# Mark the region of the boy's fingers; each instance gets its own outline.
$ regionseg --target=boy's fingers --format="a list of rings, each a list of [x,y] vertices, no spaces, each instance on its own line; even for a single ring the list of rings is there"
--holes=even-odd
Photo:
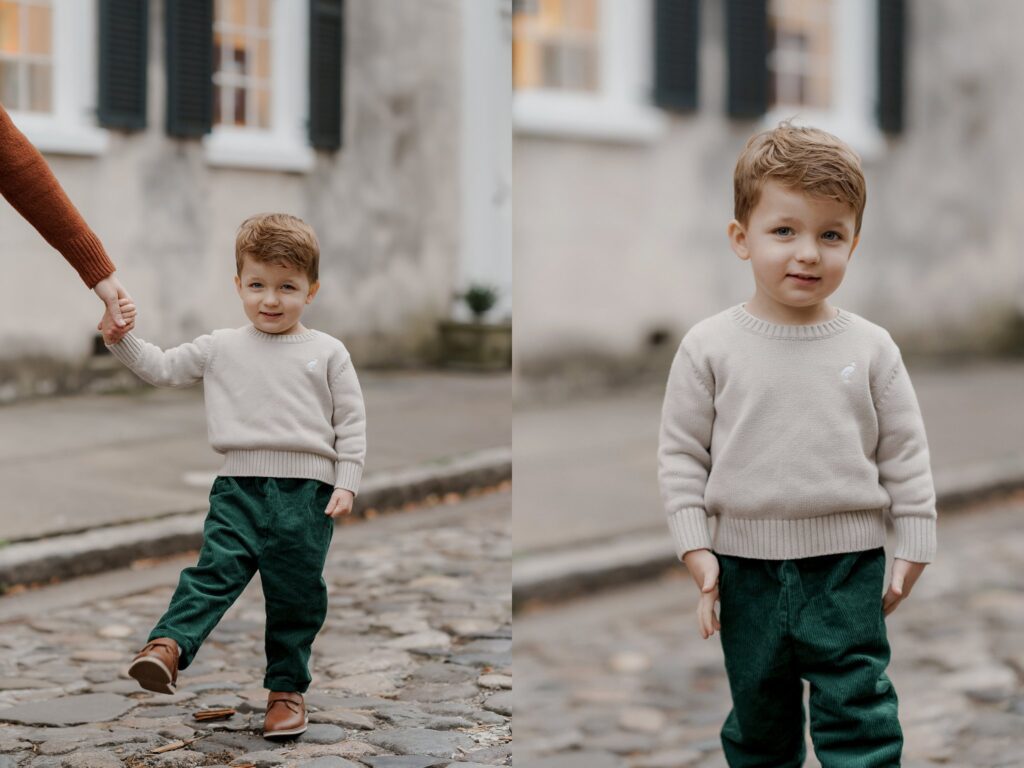
[[[702,592],[709,593],[714,587],[715,579],[715,575],[710,571],[705,574],[704,583],[702,587]]]

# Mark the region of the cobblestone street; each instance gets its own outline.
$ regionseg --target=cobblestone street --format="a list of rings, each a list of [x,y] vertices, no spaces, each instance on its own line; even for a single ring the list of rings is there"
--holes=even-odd
[[[516,616],[516,765],[520,768],[707,768],[726,766],[717,734],[730,706],[718,635],[707,641],[700,640],[694,615],[697,592],[682,565],[672,576],[569,603],[539,607]],[[894,659],[888,670],[898,693],[905,737],[904,768],[931,766],[1023,766],[1024,758],[1024,500],[1019,494],[1014,500],[994,502],[939,518],[939,559],[925,571],[910,597],[886,621]],[[807,766],[818,766],[809,747]]]
[[[325,573],[331,596],[327,621],[313,648],[313,683],[306,696],[311,721],[307,733],[290,742],[271,742],[260,737],[264,705],[263,603],[257,579],[245,592],[179,678],[179,691],[174,697],[148,693],[126,676],[127,664],[167,605],[180,569],[194,562],[194,556],[0,598],[0,768],[239,765],[327,768],[427,768],[431,766],[509,765],[510,761],[511,614],[509,526],[511,495],[507,490],[451,505],[387,516],[337,528]],[[215,707],[234,707],[236,715],[220,722],[196,722],[194,712]],[[161,754],[152,751],[176,742],[186,743]]]

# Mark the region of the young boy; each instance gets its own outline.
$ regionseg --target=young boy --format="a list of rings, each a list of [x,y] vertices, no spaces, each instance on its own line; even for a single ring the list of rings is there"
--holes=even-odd
[[[840,285],[859,238],[867,190],[858,158],[844,143],[823,131],[784,124],[750,139],[735,169],[735,218],[727,227],[735,255],[751,264],[756,288],[751,299],[700,322],[685,335],[672,365],[663,407],[659,452],[660,485],[677,551],[701,590],[697,618],[704,639],[719,629],[734,706],[720,733],[729,766],[800,766],[805,758],[802,678],[810,682],[810,729],[816,755],[824,766],[899,766],[902,746],[896,695],[885,671],[890,653],[883,620],[907,595],[936,550],[936,510],[925,432],[916,398],[897,346],[884,329],[826,300]],[[883,599],[885,518],[895,527],[896,545],[891,583]],[[717,520],[713,538],[708,518]]]
[[[168,609],[149,635],[149,642],[134,659],[128,673],[148,690],[173,694],[179,669],[188,668],[201,644],[258,570],[261,577],[267,612],[265,686],[269,691],[264,730],[265,737],[295,736],[307,730],[303,695],[311,680],[308,667],[311,645],[326,616],[327,595],[322,573],[336,518],[350,513],[362,473],[366,445],[364,407],[358,380],[345,345],[328,335],[302,326],[301,315],[317,294],[319,249],[314,231],[300,219],[284,214],[263,214],[245,220],[237,233],[235,284],[250,326],[219,330],[165,352],[116,327],[107,312],[100,326],[111,351],[140,377],[153,385],[177,387],[203,381],[210,442],[226,459],[213,485],[198,565],[184,570]]]

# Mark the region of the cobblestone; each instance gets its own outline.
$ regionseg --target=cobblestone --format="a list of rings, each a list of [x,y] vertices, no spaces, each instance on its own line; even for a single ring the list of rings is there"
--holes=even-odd
[[[79,593],[74,601],[40,615],[0,623],[0,764],[6,768],[116,766],[301,765],[322,768],[369,765],[368,758],[393,758],[401,764],[446,765],[450,762],[509,765],[510,718],[484,706],[495,694],[491,678],[503,684],[511,679],[510,493],[500,492],[454,505],[387,516],[337,529],[325,574],[330,594],[329,616],[313,649],[313,682],[306,697],[311,723],[306,734],[293,741],[271,742],[260,736],[264,706],[263,603],[258,581],[250,586],[200,650],[192,666],[179,675],[179,693],[169,697],[142,691],[126,674],[127,664],[169,601],[179,570],[195,558],[164,564],[168,576],[158,586],[139,592],[131,588],[132,573],[124,572],[124,588],[116,595]],[[193,712],[219,706],[235,707],[237,714],[222,722],[197,722]],[[199,739],[167,753],[153,754],[151,750],[177,740]]]
[[[640,768],[725,766],[717,734],[731,706],[718,638],[702,641],[693,619],[696,590],[683,568],[665,579],[562,604],[546,606],[516,616],[515,754],[517,764],[540,768]],[[1015,498],[940,517],[938,557],[887,623],[893,657],[889,672],[900,698],[900,714],[905,736],[904,765],[916,768],[939,765],[1020,767],[1024,753],[1024,657],[1020,633],[1024,620],[1024,498]],[[808,766],[818,766],[808,741]]]

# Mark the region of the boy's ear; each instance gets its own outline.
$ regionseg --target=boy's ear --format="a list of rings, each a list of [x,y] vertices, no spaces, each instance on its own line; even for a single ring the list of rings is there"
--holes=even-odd
[[[860,239],[860,235],[858,234],[853,238],[852,245],[850,251],[848,255],[848,261],[849,261],[857,247]]]
[[[313,300],[319,289],[320,285],[319,281],[313,283],[310,287],[309,292],[306,298],[305,303],[310,304]]]
[[[744,227],[738,220],[734,219],[729,222],[727,229],[727,233],[731,247],[734,252],[741,260],[749,260],[749,251],[746,240],[746,232]]]
[[[240,295],[242,289],[240,277],[237,273],[234,277],[234,281],[236,286],[236,289]]]

